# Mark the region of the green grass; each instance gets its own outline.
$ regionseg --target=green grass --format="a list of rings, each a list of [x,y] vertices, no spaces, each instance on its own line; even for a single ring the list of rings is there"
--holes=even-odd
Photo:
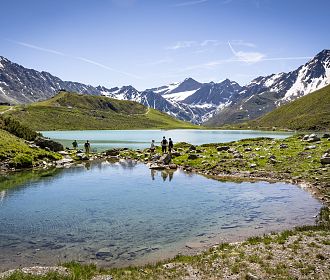
[[[2,163],[6,163],[10,166],[19,168],[26,167],[31,167],[37,165],[39,161],[46,160],[54,160],[59,159],[62,157],[55,153],[46,151],[42,149],[38,148],[30,148],[28,144],[27,144],[21,139],[13,135],[6,131],[0,129],[0,160]]]
[[[27,105],[17,106],[14,110],[4,113],[14,117],[24,124],[36,130],[56,130],[113,129],[159,129],[182,128],[197,128],[199,127],[176,119],[164,113],[146,107],[136,102],[118,100],[105,97],[88,95],[82,95],[73,93],[62,92],[48,100]]]
[[[261,127],[268,128],[277,127],[298,130],[330,130],[330,84],[328,86],[300,98],[288,104],[282,106],[254,121],[251,121],[248,125],[255,127]]]

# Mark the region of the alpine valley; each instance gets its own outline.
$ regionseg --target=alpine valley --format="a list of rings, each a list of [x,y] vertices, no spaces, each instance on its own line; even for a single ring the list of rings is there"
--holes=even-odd
[[[189,77],[181,82],[171,84],[139,91],[132,86],[108,88],[101,86],[96,87],[80,83],[62,80],[44,71],[40,72],[35,70],[26,68],[0,56],[0,103],[22,104],[45,100],[57,94],[61,90],[93,95],[105,96],[117,99],[135,101],[151,108],[159,110],[179,119],[198,124],[204,123],[211,126],[220,126],[226,124],[238,123],[255,119],[273,110],[282,105],[297,99],[330,84],[330,50],[323,50],[305,64],[293,71],[286,73],[280,73],[257,77],[244,87],[228,79],[218,83],[211,82],[207,83],[201,83]]]

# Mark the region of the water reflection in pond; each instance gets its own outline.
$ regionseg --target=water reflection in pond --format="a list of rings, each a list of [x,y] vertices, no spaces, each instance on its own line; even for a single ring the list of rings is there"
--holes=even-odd
[[[44,176],[36,178],[30,174],[26,180],[12,178],[15,182],[12,188],[4,189],[1,184],[9,184],[7,180],[0,182],[2,192],[0,206],[0,269],[11,268],[19,265],[54,264],[72,259],[97,262],[104,265],[121,265],[134,264],[169,257],[181,252],[185,253],[200,247],[206,247],[216,243],[240,239],[250,235],[259,234],[303,224],[312,224],[321,204],[306,192],[295,186],[282,183],[271,184],[264,182],[250,183],[219,182],[194,174],[190,174],[180,171],[161,171],[149,170],[147,166],[133,161],[122,161],[113,163],[107,162],[92,163],[54,172],[52,176]]]

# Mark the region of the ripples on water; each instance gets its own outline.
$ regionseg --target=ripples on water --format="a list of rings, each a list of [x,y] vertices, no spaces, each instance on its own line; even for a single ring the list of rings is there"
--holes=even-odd
[[[0,206],[0,262],[3,267],[15,266],[15,263],[56,263],[60,260],[79,259],[86,261],[96,261],[102,264],[113,265],[132,264],[175,255],[192,247],[210,246],[215,243],[238,239],[243,237],[314,222],[314,218],[321,205],[306,192],[295,186],[281,183],[270,184],[265,182],[248,183],[219,182],[194,174],[188,174],[181,171],[172,172],[149,170],[145,165],[134,162],[92,164],[90,168],[78,167],[63,170],[51,177],[44,177],[37,180],[30,180],[20,186],[2,192]]]

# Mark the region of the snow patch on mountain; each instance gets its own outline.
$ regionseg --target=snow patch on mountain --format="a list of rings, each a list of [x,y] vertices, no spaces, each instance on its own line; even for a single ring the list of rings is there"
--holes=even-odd
[[[197,90],[192,90],[190,91],[179,92],[173,93],[167,93],[163,94],[163,97],[168,100],[171,101],[182,101],[189,96],[195,93],[196,91]]]

